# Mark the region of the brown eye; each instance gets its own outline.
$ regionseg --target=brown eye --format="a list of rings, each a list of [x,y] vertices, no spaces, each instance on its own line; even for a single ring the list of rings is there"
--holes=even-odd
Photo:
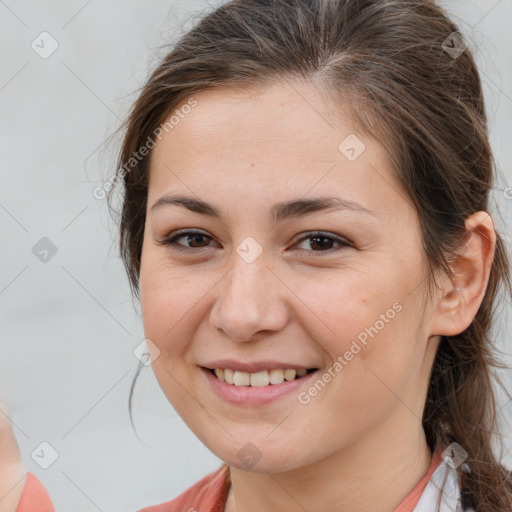
[[[300,239],[298,243],[308,240],[310,241],[309,245],[309,249],[304,249],[308,252],[328,252],[330,253],[338,249],[331,247],[337,244],[339,248],[347,247],[351,247],[351,244],[345,240],[335,235],[329,233],[323,232],[310,232]]]
[[[182,231],[165,238],[161,240],[157,240],[157,244],[171,247],[174,250],[192,250],[196,248],[201,248],[208,247],[208,244],[204,245],[205,241],[207,242],[213,239],[211,237],[201,232],[193,231]],[[186,238],[187,243],[192,244],[189,246],[176,242],[181,239]]]

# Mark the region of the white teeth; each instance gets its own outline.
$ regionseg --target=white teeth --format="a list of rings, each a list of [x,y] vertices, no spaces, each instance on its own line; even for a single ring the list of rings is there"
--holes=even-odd
[[[297,372],[296,370],[292,369],[286,369],[284,372],[284,379],[288,380],[286,381],[291,381],[295,379]]]
[[[283,382],[284,380],[286,371],[284,371],[280,369],[273,369],[269,372],[269,380],[271,384],[279,384]]]
[[[228,369],[224,369],[224,381],[228,383],[229,384],[234,384],[234,378],[233,380],[234,374],[234,373],[232,370]]]
[[[246,372],[236,371],[234,373],[233,381],[234,385],[243,386],[241,385],[248,386],[250,382],[250,374]]]
[[[248,386],[259,387],[266,386],[270,384],[280,384],[286,381],[292,381],[307,374],[307,369],[301,369],[297,370],[293,369],[273,369],[269,371],[262,371],[253,373],[216,368],[214,369],[214,373],[220,381],[239,386]]]
[[[255,373],[251,373],[250,376],[250,380],[251,386],[266,386],[268,385],[270,380],[269,376],[269,372],[265,370],[266,371],[262,371]]]

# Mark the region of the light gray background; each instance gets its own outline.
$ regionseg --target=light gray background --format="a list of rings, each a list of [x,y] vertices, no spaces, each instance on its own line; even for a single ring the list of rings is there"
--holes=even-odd
[[[157,47],[175,38],[215,2],[185,1],[30,1],[0,0],[0,32],[2,40],[0,75],[1,162],[0,219],[2,229],[0,291],[1,330],[0,393],[10,409],[16,435],[28,470],[36,474],[48,489],[58,511],[126,511],[169,500],[222,463],[197,440],[168,403],[149,368],[142,372],[134,399],[135,424],[143,443],[134,434],[126,411],[129,389],[138,362],[132,352],[144,337],[139,312],[133,306],[126,276],[117,252],[117,235],[104,201],[93,198],[92,190],[112,174],[116,144],[103,144],[127,112],[135,94],[163,54]],[[464,0],[443,2],[453,14],[476,57],[485,87],[492,142],[501,177],[493,196],[500,212],[494,216],[510,247],[512,211],[512,188],[507,198],[504,190],[512,185],[511,119],[512,115],[512,0]],[[46,471],[36,464],[30,454],[42,441],[50,442],[60,456]],[[57,40],[60,48],[46,60],[31,49],[31,42],[44,30]],[[496,334],[500,348],[510,353],[511,306],[503,300],[502,316]],[[32,254],[32,247],[43,237],[48,237],[59,249],[51,260],[44,264]],[[505,420],[502,435],[511,437],[512,405],[502,401],[500,417]]]

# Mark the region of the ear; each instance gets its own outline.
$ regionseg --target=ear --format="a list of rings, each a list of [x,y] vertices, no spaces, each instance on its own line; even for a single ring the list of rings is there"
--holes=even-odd
[[[492,218],[487,212],[478,211],[466,219],[466,241],[457,252],[457,257],[451,267],[454,275],[452,280],[446,279],[442,295],[438,302],[436,310],[432,318],[432,335],[439,335],[452,336],[463,332],[471,323],[476,315],[484,297],[494,256],[496,243],[496,235]]]

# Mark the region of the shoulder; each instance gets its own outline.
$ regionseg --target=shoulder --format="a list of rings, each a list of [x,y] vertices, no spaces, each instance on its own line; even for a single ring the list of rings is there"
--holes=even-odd
[[[32,512],[36,510],[39,512],[55,512],[54,508],[49,495],[43,485],[34,474],[28,472],[26,475],[26,479],[23,493],[16,512]]]
[[[220,468],[208,474],[173,500],[141,509],[137,512],[195,512],[200,511],[217,512],[222,512],[225,504],[230,484],[229,468],[227,464],[223,464]]]
[[[430,512],[433,510],[432,506],[439,503],[439,512],[476,512],[472,509],[463,509],[461,504],[460,487],[459,477],[456,469],[445,461],[443,461],[434,472],[413,512]]]

